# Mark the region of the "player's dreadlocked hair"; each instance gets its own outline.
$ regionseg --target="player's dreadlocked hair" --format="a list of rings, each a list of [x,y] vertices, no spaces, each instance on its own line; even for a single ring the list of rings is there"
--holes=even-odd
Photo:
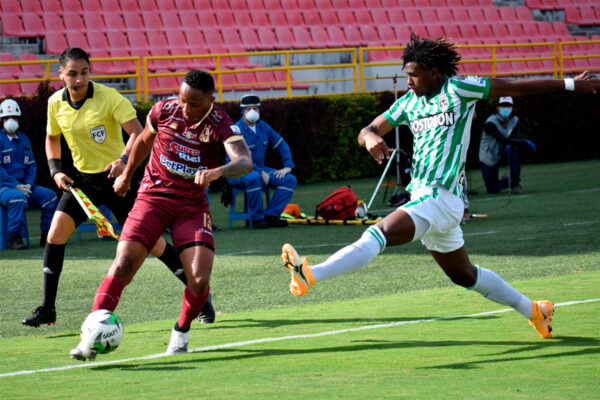
[[[461,58],[454,43],[449,42],[444,38],[439,38],[434,40],[426,38],[421,38],[418,34],[411,33],[409,42],[405,48],[403,54],[403,66],[410,62],[415,62],[427,69],[437,67],[441,74],[448,76],[453,76],[457,74],[458,70],[457,65]]]
[[[184,78],[184,82],[192,88],[200,90],[205,93],[213,92],[215,87],[213,77],[207,72],[199,69],[195,69],[188,72]]]

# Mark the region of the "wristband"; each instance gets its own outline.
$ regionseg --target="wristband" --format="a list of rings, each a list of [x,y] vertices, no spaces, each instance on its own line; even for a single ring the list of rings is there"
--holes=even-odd
[[[52,158],[48,160],[48,164],[51,176],[53,178],[56,173],[62,172],[62,164],[61,159],[56,158]]]
[[[565,90],[568,91],[574,91],[575,89],[575,84],[574,79],[570,78],[565,78],[567,79],[564,79],[565,86]]]
[[[126,155],[122,155],[119,157],[126,165],[128,162],[129,157]]]

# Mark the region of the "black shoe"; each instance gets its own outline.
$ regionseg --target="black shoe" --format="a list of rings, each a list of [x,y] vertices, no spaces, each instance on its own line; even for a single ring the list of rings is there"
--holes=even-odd
[[[252,228],[255,229],[266,229],[270,226],[269,223],[264,219],[260,219],[262,220],[256,220],[252,221]]]
[[[56,318],[56,313],[54,308],[49,310],[43,307],[44,306],[39,306],[33,311],[32,315],[22,320],[22,324],[26,326],[34,327],[38,327],[43,324],[51,325],[55,324]]]
[[[40,239],[40,245],[41,247],[45,247],[47,240],[48,233],[42,233]]]
[[[205,324],[214,323],[215,319],[215,311],[212,304],[211,299],[211,294],[209,294],[209,296],[201,312],[198,317],[198,321],[201,323]]]
[[[22,238],[18,237],[18,238],[9,239],[7,245],[8,250],[9,249],[20,250],[28,249]]]
[[[265,221],[267,221],[269,227],[287,227],[289,223],[285,220],[280,219],[279,217],[270,215],[266,215],[265,217]]]

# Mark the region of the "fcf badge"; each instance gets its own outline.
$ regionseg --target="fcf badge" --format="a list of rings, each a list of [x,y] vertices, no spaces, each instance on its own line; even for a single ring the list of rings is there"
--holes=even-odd
[[[94,141],[100,144],[104,143],[106,139],[107,135],[105,127],[102,125],[98,126],[97,126],[90,129],[90,133]]]

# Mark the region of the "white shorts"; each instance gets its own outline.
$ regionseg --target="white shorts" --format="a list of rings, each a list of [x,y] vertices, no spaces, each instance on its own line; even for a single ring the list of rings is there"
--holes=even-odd
[[[417,230],[413,241],[419,239],[428,250],[436,251],[442,253],[448,253],[458,249],[464,245],[463,235],[460,225],[464,211],[463,200],[442,187],[424,187],[411,192],[411,201],[399,207],[408,213],[415,223]]]

